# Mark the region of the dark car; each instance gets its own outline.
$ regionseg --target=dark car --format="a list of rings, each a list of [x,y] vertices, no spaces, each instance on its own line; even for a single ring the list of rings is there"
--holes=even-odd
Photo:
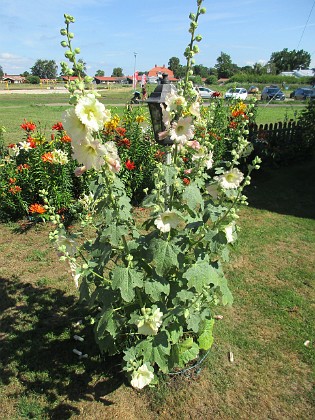
[[[315,94],[315,89],[309,88],[299,88],[295,90],[290,94],[290,98],[292,98],[296,100],[304,100],[310,98],[314,98]]]
[[[261,95],[261,100],[268,100],[266,101],[275,100],[285,100],[285,95],[281,90],[280,88],[273,86],[271,87],[265,87],[262,92]]]

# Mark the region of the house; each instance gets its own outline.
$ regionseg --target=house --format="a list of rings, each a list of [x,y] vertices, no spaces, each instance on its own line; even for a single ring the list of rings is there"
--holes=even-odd
[[[79,78],[76,76],[61,76],[62,80],[65,82],[77,80]]]
[[[156,79],[162,78],[162,76],[164,73],[168,74],[168,79],[172,82],[174,82],[178,80],[178,79],[175,78],[174,75],[173,71],[164,66],[159,66],[155,65],[148,73],[148,80],[152,83],[153,80]]]
[[[22,76],[18,75],[10,75],[4,74],[4,75],[2,79],[3,82],[13,83],[16,84],[20,83],[24,83],[26,82],[26,78]]]
[[[114,84],[118,83],[122,84],[124,83],[128,83],[127,78],[128,77],[122,76],[123,77],[107,76],[94,76],[94,82],[97,84]]]

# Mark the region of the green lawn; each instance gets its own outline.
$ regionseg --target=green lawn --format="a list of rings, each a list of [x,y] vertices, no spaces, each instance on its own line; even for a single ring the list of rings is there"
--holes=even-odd
[[[25,118],[34,122],[39,125],[49,136],[51,126],[62,118],[62,113],[69,107],[68,103],[69,97],[68,93],[32,94],[22,94],[14,93],[6,94],[0,93],[0,126],[5,126],[6,132],[4,137],[7,144],[17,142],[22,140],[23,133],[20,126]],[[286,104],[266,105],[267,104],[258,102],[257,123],[271,123],[293,119],[297,118],[299,112],[303,109],[303,105],[288,101]],[[126,104],[132,96],[132,87],[120,87],[122,88],[103,89],[99,89],[100,97],[100,101],[116,112],[121,115],[123,111],[123,104]],[[151,85],[150,90],[154,89],[155,85]]]
[[[216,313],[224,318],[216,322],[214,332],[215,342],[201,372],[188,376],[167,377],[158,388],[138,392],[126,385],[120,371],[117,359],[104,359],[99,356],[91,334],[91,328],[85,318],[84,308],[77,303],[77,295],[67,266],[60,261],[48,241],[49,224],[31,227],[21,223],[0,225],[0,341],[1,347],[0,370],[0,404],[3,419],[65,419],[77,417],[82,419],[109,418],[137,420],[156,419],[293,419],[315,419],[314,395],[312,387],[314,380],[315,295],[314,272],[315,228],[315,179],[314,159],[278,169],[266,168],[254,174],[252,184],[248,189],[249,205],[241,210],[239,241],[233,247],[232,258],[226,272],[234,297],[233,307],[217,307]],[[78,348],[90,357],[80,360],[72,352],[73,348]],[[73,334],[83,335],[85,340],[82,344],[73,340]],[[231,351],[235,357],[233,363],[228,356]]]

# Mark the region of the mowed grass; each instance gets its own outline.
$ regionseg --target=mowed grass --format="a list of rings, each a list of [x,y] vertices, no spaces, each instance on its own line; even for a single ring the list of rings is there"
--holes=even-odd
[[[241,210],[239,239],[232,252],[231,262],[225,269],[235,300],[232,307],[217,307],[215,313],[224,317],[214,325],[215,343],[200,373],[190,376],[166,377],[156,389],[145,389],[138,393],[125,383],[117,359],[100,357],[93,342],[92,333],[83,307],[78,304],[76,291],[67,266],[60,262],[48,241],[49,224],[30,227],[22,223],[0,225],[0,344],[1,348],[0,369],[0,393],[1,419],[35,418],[40,419],[66,419],[74,417],[85,419],[171,419],[315,419],[314,395],[313,391],[315,351],[314,264],[315,232],[315,180],[313,160],[277,169],[265,168],[255,174],[247,193],[250,205]],[[74,347],[89,355],[88,359],[79,359],[72,351]],[[82,344],[73,339],[74,333],[86,338]],[[230,351],[234,356],[234,362],[229,359]]]
[[[0,126],[6,127],[6,132],[4,136],[6,144],[18,142],[22,140],[24,134],[20,127],[23,122],[24,118],[37,124],[46,135],[50,135],[52,125],[61,120],[63,112],[69,107],[69,96],[66,92],[62,93],[27,94],[15,93],[13,89],[9,94],[0,93]],[[266,105],[266,103],[258,103],[257,120],[257,124],[273,123],[297,118],[304,106],[290,101],[285,104]],[[109,107],[114,112],[121,116],[125,105],[131,99],[133,92],[132,87],[125,86],[125,87],[107,89],[99,87],[100,101]],[[157,86],[151,84],[148,89],[148,95]]]

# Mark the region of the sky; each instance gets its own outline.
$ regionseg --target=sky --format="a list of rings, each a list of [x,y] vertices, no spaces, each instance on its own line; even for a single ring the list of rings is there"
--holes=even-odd
[[[103,70],[106,76],[110,76],[115,67],[122,67],[124,75],[131,75],[135,71],[148,71],[156,65],[167,67],[170,57],[179,57],[181,65],[186,63],[183,53],[190,40],[188,13],[196,11],[196,0],[71,0],[0,0],[0,65],[6,74],[20,74],[30,69],[38,59],[55,60],[58,65],[58,75],[60,71],[60,62],[65,61],[64,54],[65,50],[59,43],[64,39],[60,34],[60,29],[64,27],[64,12],[75,17],[75,23],[71,25],[71,30],[74,34],[73,46],[82,49],[78,58],[82,58],[87,65],[87,73],[93,76],[97,70]],[[252,65],[257,62],[264,64],[268,61],[272,53],[285,49],[302,49],[310,53],[312,58],[311,68],[315,67],[315,0],[221,0],[204,0],[203,4],[207,11],[200,19],[197,31],[203,38],[199,45],[200,53],[195,56],[196,63],[213,68],[221,52],[229,54],[233,62],[239,66]]]

